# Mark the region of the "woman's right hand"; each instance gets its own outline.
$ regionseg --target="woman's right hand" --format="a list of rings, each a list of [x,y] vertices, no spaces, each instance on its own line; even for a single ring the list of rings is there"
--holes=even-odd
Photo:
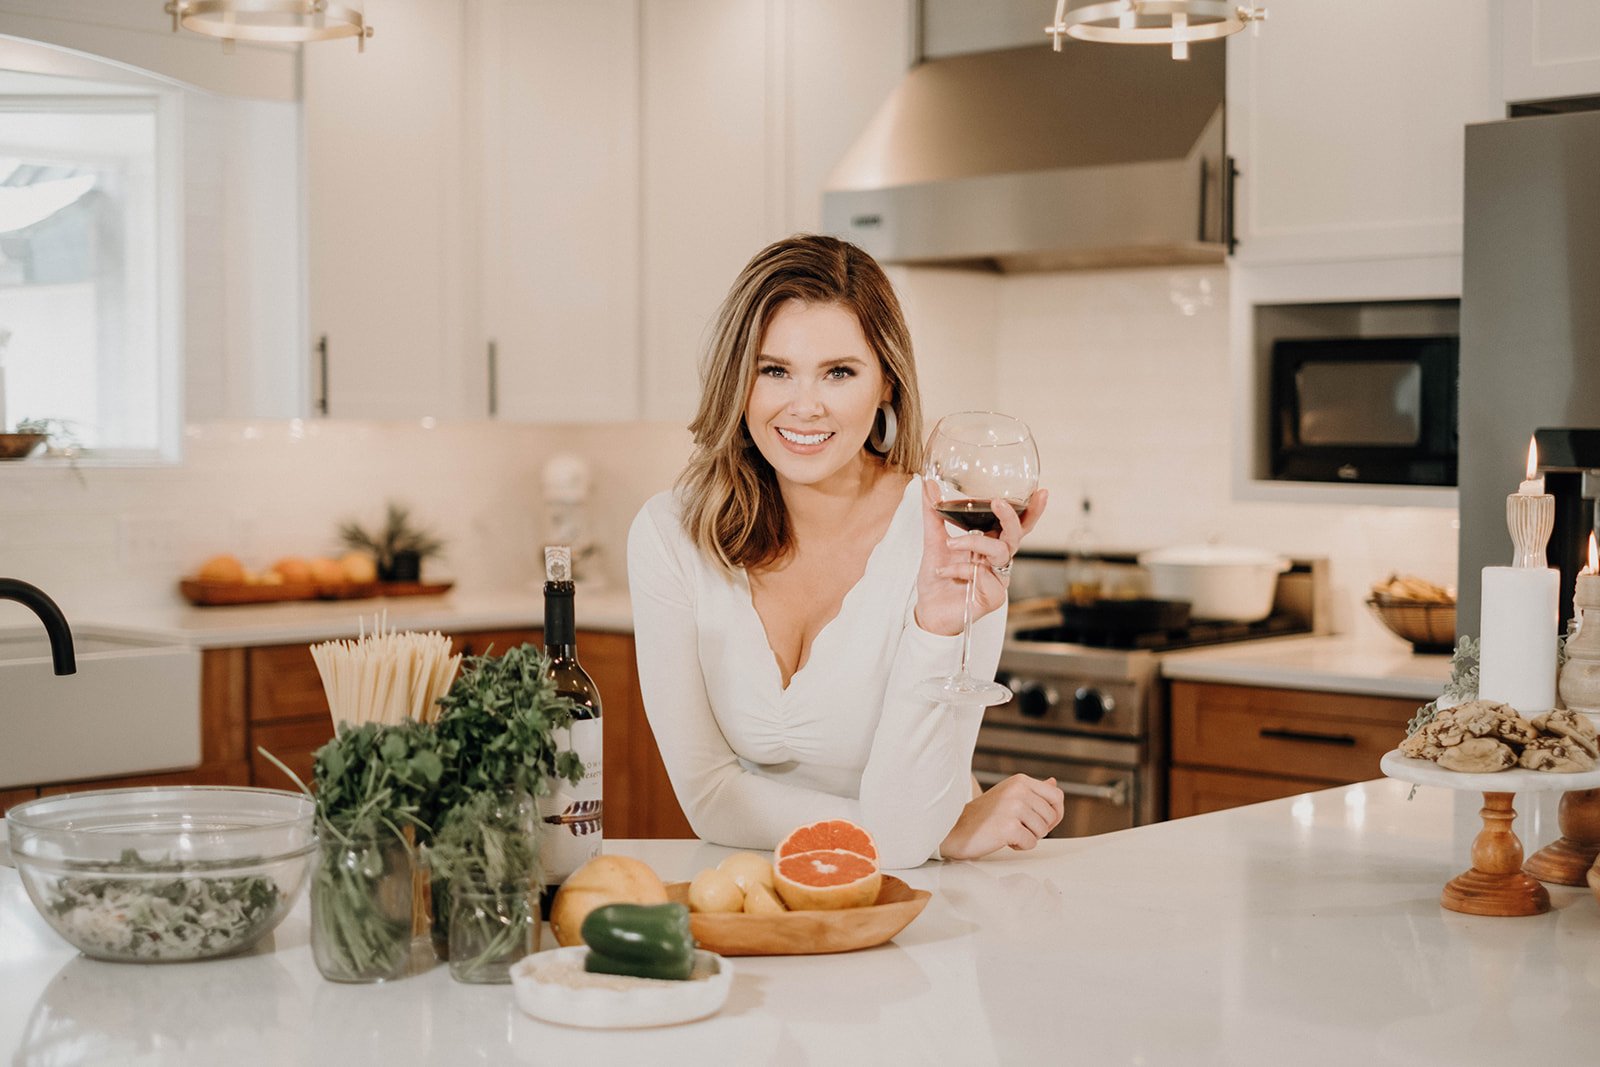
[[[1031,849],[1060,822],[1064,814],[1064,797],[1054,778],[1042,781],[1017,773],[1000,782],[968,803],[941,845],[940,853],[946,860],[976,859],[1006,847],[1019,850]]]

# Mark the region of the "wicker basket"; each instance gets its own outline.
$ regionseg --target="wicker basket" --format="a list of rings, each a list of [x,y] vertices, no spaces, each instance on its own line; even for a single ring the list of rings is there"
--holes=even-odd
[[[1372,597],[1367,600],[1367,604],[1390,631],[1412,644],[1414,651],[1421,653],[1452,653],[1455,644],[1456,604],[1451,603]]]

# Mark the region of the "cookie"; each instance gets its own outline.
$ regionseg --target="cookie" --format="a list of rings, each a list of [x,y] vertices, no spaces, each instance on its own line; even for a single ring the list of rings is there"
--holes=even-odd
[[[1518,757],[1509,746],[1491,737],[1469,737],[1459,744],[1446,749],[1437,760],[1439,766],[1454,771],[1466,773],[1492,773],[1506,770],[1516,765]]]

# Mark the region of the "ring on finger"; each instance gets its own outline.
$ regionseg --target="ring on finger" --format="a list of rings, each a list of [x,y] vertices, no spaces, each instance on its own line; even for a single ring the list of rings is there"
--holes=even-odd
[[[1003,578],[1008,577],[1011,572],[1014,560],[1014,556],[1000,566],[992,566],[991,568],[996,575]]]

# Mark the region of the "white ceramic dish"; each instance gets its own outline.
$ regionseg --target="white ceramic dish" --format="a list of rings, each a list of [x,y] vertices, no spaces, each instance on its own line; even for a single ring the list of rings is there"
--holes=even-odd
[[[1260,549],[1215,545],[1195,545],[1154,550],[1141,554],[1137,559],[1149,574],[1151,595],[1159,599],[1189,601],[1194,618],[1248,622],[1255,622],[1271,614],[1279,575],[1289,568],[1288,560]]]
[[[722,1008],[731,989],[733,969],[731,963],[716,954],[697,949],[694,978],[684,981],[635,980],[628,989],[576,988],[562,982],[540,979],[554,969],[569,968],[575,963],[579,971],[589,948],[583,945],[537,952],[512,965],[511,978],[516,1002],[523,1012],[542,1021],[583,1028],[644,1028],[685,1023],[710,1016]]]

